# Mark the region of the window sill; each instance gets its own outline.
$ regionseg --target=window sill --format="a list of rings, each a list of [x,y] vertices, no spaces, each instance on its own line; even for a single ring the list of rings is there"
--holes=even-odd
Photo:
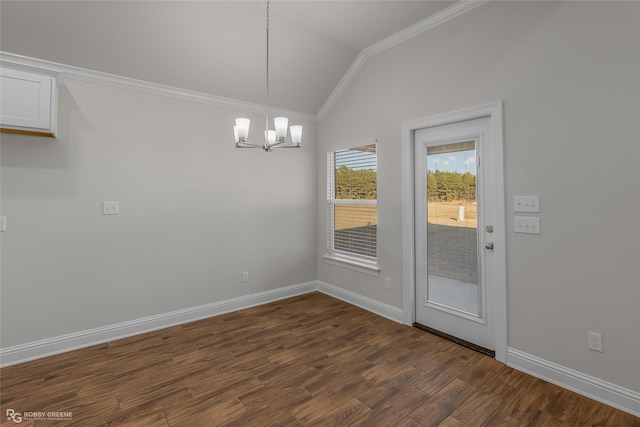
[[[349,269],[355,271],[373,276],[379,276],[380,269],[377,264],[368,264],[360,262],[356,260],[328,255],[323,256],[326,264],[333,265]]]

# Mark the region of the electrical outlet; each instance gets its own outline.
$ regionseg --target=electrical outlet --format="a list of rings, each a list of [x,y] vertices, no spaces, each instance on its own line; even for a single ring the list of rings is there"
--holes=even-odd
[[[103,215],[118,215],[119,213],[119,202],[115,201],[103,201],[102,204],[102,211]]]
[[[603,346],[602,335],[599,333],[588,331],[588,348],[595,351],[602,352],[603,352]]]
[[[245,283],[249,281],[249,272],[247,271],[243,271],[242,274],[242,282]]]
[[[391,290],[392,288],[392,283],[391,278],[387,277],[385,283],[385,287],[387,290]]]

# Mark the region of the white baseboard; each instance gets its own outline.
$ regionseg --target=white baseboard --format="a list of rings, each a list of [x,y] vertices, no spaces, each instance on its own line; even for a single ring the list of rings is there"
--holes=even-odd
[[[507,365],[513,368],[590,398],[634,415],[640,417],[640,393],[616,385],[585,374],[540,358],[513,348],[508,348],[507,359]]]
[[[341,288],[321,281],[317,281],[317,290],[328,295],[364,309],[386,318],[400,323],[404,323],[404,311],[401,309],[378,301]]]
[[[45,339],[0,349],[0,367],[4,367],[111,341],[223,314],[315,291],[319,291],[394,321],[402,323],[403,317],[403,311],[397,308],[326,283],[317,281],[308,282],[213,303],[121,323]]]
[[[41,340],[0,349],[0,367],[4,367],[111,341],[206,318],[287,298],[317,290],[317,285],[315,281],[304,283],[226,300],[144,318]]]
[[[9,366],[94,345],[227,313],[311,292],[318,291],[399,323],[404,322],[404,310],[321,281],[311,281],[304,283],[285,287],[163,314],[37,341],[0,349],[0,367]],[[507,365],[513,368],[637,416],[640,416],[640,393],[616,385],[540,358],[513,348],[507,348]]]

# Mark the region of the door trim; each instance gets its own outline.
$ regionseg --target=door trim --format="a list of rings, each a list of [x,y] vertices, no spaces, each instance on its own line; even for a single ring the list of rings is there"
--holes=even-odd
[[[506,240],[504,180],[503,102],[499,101],[493,103],[409,121],[402,122],[402,242],[403,266],[403,299],[404,323],[412,326],[416,318],[415,299],[415,228],[414,157],[414,135],[416,130],[474,119],[490,117],[492,133],[496,145],[503,149],[494,150],[493,164],[502,166],[494,170],[497,189],[496,193],[503,197],[496,197],[494,235],[495,248],[494,252],[498,261],[496,267],[495,312],[495,358],[503,363],[507,362],[507,306],[506,283]]]

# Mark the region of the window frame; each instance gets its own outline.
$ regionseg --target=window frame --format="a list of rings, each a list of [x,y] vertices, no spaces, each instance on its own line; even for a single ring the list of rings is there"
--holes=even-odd
[[[372,205],[376,207],[376,219],[378,215],[377,181],[378,179],[377,144],[375,142],[372,144],[364,144],[351,148],[333,150],[327,153],[327,188],[326,211],[326,251],[324,257],[325,263],[342,267],[370,275],[377,276],[380,270],[378,263],[378,233],[376,227],[376,256],[374,257],[335,248],[335,206],[348,205]],[[375,168],[376,174],[376,199],[337,199],[335,195],[336,163],[336,152],[352,150],[360,147],[374,145],[376,152]]]

